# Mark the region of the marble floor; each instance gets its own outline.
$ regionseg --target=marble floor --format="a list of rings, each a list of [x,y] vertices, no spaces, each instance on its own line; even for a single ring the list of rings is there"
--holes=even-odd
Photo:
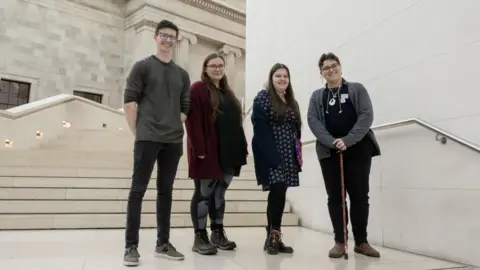
[[[59,231],[0,231],[0,270],[103,270],[134,269],[155,270],[159,269],[178,270],[301,270],[315,269],[336,270],[387,270],[468,269],[457,264],[382,248],[378,248],[382,255],[381,259],[374,259],[355,254],[350,249],[348,261],[343,259],[329,259],[327,253],[332,244],[331,236],[297,227],[290,227],[283,230],[284,242],[292,245],[295,249],[294,255],[279,255],[273,256],[265,254],[262,249],[265,233],[264,228],[228,228],[227,233],[229,238],[236,241],[239,247],[235,252],[222,251],[216,256],[203,256],[190,252],[194,233],[189,229],[173,229],[171,233],[171,242],[186,255],[185,261],[177,262],[154,258],[153,251],[156,235],[155,230],[141,230],[141,244],[139,250],[142,257],[141,265],[136,268],[128,268],[122,265],[123,249],[123,230],[89,230]]]

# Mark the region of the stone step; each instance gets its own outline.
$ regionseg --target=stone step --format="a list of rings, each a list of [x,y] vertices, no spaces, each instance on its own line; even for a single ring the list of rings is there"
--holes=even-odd
[[[12,230],[19,229],[76,229],[125,228],[126,209],[132,173],[134,137],[129,130],[121,130],[115,127],[108,127],[104,129],[75,129],[75,123],[71,123],[73,128],[65,129],[65,134],[56,139],[46,140],[36,149],[21,151],[14,148],[5,148],[0,151],[0,229]],[[226,193],[226,203],[225,226],[266,226],[267,193],[262,191],[256,183],[253,165],[253,156],[249,156],[247,165],[243,167],[240,177],[236,177]],[[194,183],[188,176],[187,154],[184,147],[184,154],[181,160],[174,185],[171,227],[191,227],[190,208],[190,201],[193,195]],[[156,167],[144,198],[142,210],[142,228],[156,228]],[[298,216],[291,212],[291,206],[287,201],[282,223],[286,226],[298,226]]]
[[[49,158],[61,157],[62,158],[110,158],[121,157],[129,160],[133,160],[133,148],[131,149],[125,150],[125,146],[121,148],[113,148],[108,151],[98,150],[88,150],[84,149],[76,150],[48,149],[42,149],[20,150],[10,149],[0,152],[0,162],[6,159],[11,158],[26,158],[35,159],[48,157]],[[185,148],[183,155],[181,158],[186,161],[187,155]],[[254,156],[250,155],[246,157],[249,161],[253,161],[253,157]]]
[[[39,150],[47,149],[70,150],[90,150],[94,151],[105,150],[109,151],[112,149],[118,148],[122,144],[122,151],[133,151],[134,140],[122,140],[113,138],[111,139],[95,140],[85,141],[87,140],[77,141],[72,139],[66,140],[57,140],[46,143],[39,146]]]
[[[16,176],[14,177],[0,177],[0,187],[9,188],[14,188],[18,187],[27,188],[97,188],[105,189],[106,188],[119,189],[129,189],[131,185],[131,178],[80,178],[70,177],[72,178],[64,177],[26,177]],[[229,190],[261,190],[257,185],[256,181],[248,180],[236,179],[229,185]],[[177,178],[174,183],[174,189],[194,189],[194,184],[192,179],[179,179]],[[156,189],[156,179],[152,178],[149,183],[148,189]]]
[[[5,214],[0,216],[0,230],[39,229],[125,229],[126,214],[54,214],[32,215],[13,215]],[[265,213],[226,213],[224,220],[224,226],[249,227],[266,226],[267,223]],[[171,227],[192,227],[190,214],[172,214],[171,219]],[[156,228],[156,214],[142,214],[141,228]],[[298,226],[298,216],[292,213],[284,213],[282,223],[283,226]]]
[[[50,158],[58,157],[65,158],[106,158],[119,157],[117,156],[133,159],[133,148],[129,150],[124,147],[119,148],[111,149],[109,151],[97,150],[78,150],[76,151],[72,150],[50,149],[41,149],[21,150],[17,150],[13,148],[0,152],[0,162],[7,158],[30,158],[34,159],[47,157]]]
[[[46,155],[43,157],[34,157],[34,156],[26,158],[13,156],[8,158],[0,158],[0,166],[23,167],[65,167],[88,168],[133,168],[133,157],[129,157],[125,155],[112,156],[108,159],[106,155],[100,156],[93,156],[88,158],[80,156],[76,157],[48,156]],[[185,168],[188,166],[187,161],[179,162],[179,167]]]
[[[99,178],[130,178],[132,175],[132,169],[116,168],[86,168],[64,167],[29,167],[7,166],[0,166],[0,176],[9,177],[9,176],[40,177],[76,177]],[[253,180],[256,179],[255,174],[253,171],[242,170],[241,174],[237,178]],[[188,179],[188,171],[185,169],[178,169],[176,178]],[[152,177],[156,178],[156,169],[152,173]]]
[[[58,157],[31,158],[25,158],[14,157],[0,160],[0,166],[15,167],[71,167],[75,168],[118,169],[133,169],[133,157],[123,157],[119,156],[110,158],[83,158],[79,157],[69,158],[64,158],[57,156]],[[188,170],[188,163],[186,158],[182,158],[179,163],[178,168],[180,170]],[[243,166],[241,171],[248,171],[253,172],[254,168],[252,163]]]
[[[122,148],[132,148],[135,138],[129,130],[95,129],[88,130],[86,129],[67,129],[64,135],[54,140],[49,141],[41,145],[40,149],[53,148],[60,148],[77,149],[78,147],[107,148],[122,145]]]
[[[108,140],[113,139],[124,140],[132,142],[136,139],[129,133],[124,132],[114,133],[106,133],[102,132],[96,133],[89,133],[81,132],[77,134],[68,133],[59,137],[56,141],[85,141]]]
[[[58,167],[75,168],[110,169],[126,169],[133,170],[133,163],[132,158],[122,158],[118,157],[110,159],[86,158],[74,158],[68,159],[66,158],[57,157],[53,158],[31,159],[12,158],[0,161],[0,167],[35,167],[54,168]],[[188,170],[188,162],[183,158],[178,165],[178,170]],[[251,163],[243,166],[242,168],[242,172],[254,172],[254,165]],[[156,171],[156,166],[155,164],[154,171]]]
[[[0,188],[0,200],[128,200],[129,189],[103,189],[81,188]],[[239,201],[267,201],[267,193],[260,190],[228,190],[225,196],[226,200]],[[173,190],[173,200],[183,200],[188,201],[192,198],[194,191],[192,190]],[[145,194],[144,200],[156,200],[156,190],[152,189],[148,189]]]
[[[80,138],[78,139],[87,138],[104,138],[115,137],[130,138],[134,138],[133,134],[129,130],[116,128],[116,129],[109,128],[97,129],[83,129],[69,128],[65,130],[64,135],[60,138]]]
[[[13,151],[9,153],[4,152],[0,154],[0,166],[17,167],[64,167],[87,168],[108,168],[131,169],[133,166],[133,153],[105,152],[72,151],[62,150],[54,150],[50,149],[43,151],[39,150],[29,151]],[[253,157],[248,157],[246,165],[242,167],[242,171],[253,171]],[[188,169],[188,163],[186,153],[180,160],[179,165],[179,169]]]
[[[120,145],[124,145],[128,148],[133,148],[134,140],[135,139],[113,138],[97,139],[93,140],[68,138],[62,138],[42,145],[41,148],[48,148],[51,146],[81,146],[110,147],[114,147]]]
[[[108,213],[106,214],[126,213],[128,201],[77,201],[73,200],[53,201],[9,200],[7,201],[0,201],[0,214],[75,214]],[[226,213],[265,213],[267,206],[267,202],[263,201],[226,201],[225,208]],[[177,201],[172,202],[172,213],[190,213],[190,201]],[[156,201],[144,201],[142,205],[142,212],[148,214],[154,214],[156,211]],[[290,212],[290,205],[287,202],[284,212]]]

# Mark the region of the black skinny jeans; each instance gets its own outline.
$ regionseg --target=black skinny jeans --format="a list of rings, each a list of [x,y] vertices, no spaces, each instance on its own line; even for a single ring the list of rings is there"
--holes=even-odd
[[[177,171],[179,161],[183,153],[183,143],[176,143],[170,144],[146,141],[137,141],[134,147],[134,167],[131,187],[128,200],[127,213],[126,236],[126,247],[138,246],[139,242],[139,232],[141,220],[142,202],[150,180],[155,162],[157,162],[157,194],[156,207],[157,229],[157,246],[168,243],[170,235],[170,221],[171,215],[173,186]]]

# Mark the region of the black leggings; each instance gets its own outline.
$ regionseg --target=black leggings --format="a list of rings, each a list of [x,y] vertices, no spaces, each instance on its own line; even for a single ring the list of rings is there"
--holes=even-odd
[[[280,230],[281,226],[284,209],[285,208],[287,187],[284,182],[279,182],[281,183],[277,183],[270,185],[269,189],[267,210],[267,214],[268,226],[269,230],[273,229],[276,230]]]
[[[226,174],[220,179],[194,180],[195,186],[195,190],[191,202],[191,218],[195,231],[206,230],[207,216],[209,216],[212,229],[218,228],[218,226],[222,226],[225,210],[225,193],[234,177],[231,175]]]

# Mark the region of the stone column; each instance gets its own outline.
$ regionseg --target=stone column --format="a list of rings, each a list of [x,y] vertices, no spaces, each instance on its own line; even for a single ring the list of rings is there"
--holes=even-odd
[[[236,72],[236,67],[235,63],[236,59],[242,56],[242,53],[240,49],[226,44],[224,46],[220,48],[220,52],[225,58],[226,69],[225,71],[230,85],[236,93],[238,95],[243,97],[243,94],[237,92],[239,91],[239,90],[236,84],[237,77]]]
[[[155,29],[153,23],[145,20],[138,23],[135,27],[135,35],[131,37],[127,37],[135,40],[130,43],[132,47],[131,49],[133,53],[131,61],[134,62],[155,53],[155,40],[154,42]],[[128,39],[127,42],[131,42]]]
[[[190,44],[195,45],[198,41],[196,35],[193,34],[185,31],[181,30],[179,34],[177,43],[174,52],[173,59],[177,64],[183,68],[188,72],[189,72],[189,54]]]
[[[233,81],[235,80],[235,59],[241,57],[242,53],[240,49],[226,44],[224,46],[219,49],[220,53],[224,55],[226,63],[226,73],[228,77],[229,82],[232,82],[232,85],[234,85]]]

